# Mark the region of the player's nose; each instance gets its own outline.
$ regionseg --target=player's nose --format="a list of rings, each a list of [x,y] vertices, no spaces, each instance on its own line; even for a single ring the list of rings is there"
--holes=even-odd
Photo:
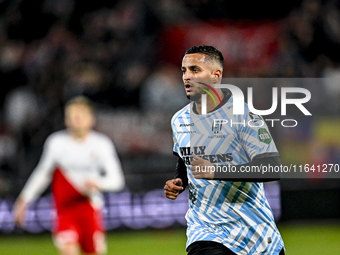
[[[183,80],[186,81],[190,81],[192,78],[192,74],[191,76],[190,72],[186,71],[188,72],[183,73]]]

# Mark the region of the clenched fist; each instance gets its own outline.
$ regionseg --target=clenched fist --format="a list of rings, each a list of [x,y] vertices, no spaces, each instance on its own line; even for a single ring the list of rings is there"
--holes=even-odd
[[[167,181],[164,187],[165,193],[165,195],[167,198],[175,200],[179,194],[184,188],[183,189],[183,184],[182,179],[178,178],[176,179],[172,179]]]

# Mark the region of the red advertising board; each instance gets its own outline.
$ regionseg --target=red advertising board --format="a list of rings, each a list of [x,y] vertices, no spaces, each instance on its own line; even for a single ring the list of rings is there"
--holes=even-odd
[[[253,21],[237,23],[228,21],[206,22],[197,21],[193,23],[181,24],[170,27],[164,30],[161,38],[161,55],[164,61],[170,62],[176,65],[180,63],[186,49],[190,48],[191,46],[204,44],[208,45],[212,45],[218,48],[223,54],[225,58],[225,72],[236,72],[240,74],[244,71],[248,74],[258,74],[271,68],[275,60],[279,46],[279,41],[280,29],[278,24],[272,21],[258,22]]]

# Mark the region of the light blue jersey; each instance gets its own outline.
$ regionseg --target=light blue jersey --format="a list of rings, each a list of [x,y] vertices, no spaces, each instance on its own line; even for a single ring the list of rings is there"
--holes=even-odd
[[[174,115],[171,122],[173,133],[174,146],[173,151],[183,159],[187,168],[189,195],[189,209],[186,215],[187,225],[187,246],[196,241],[215,241],[221,243],[234,252],[241,255],[252,254],[278,254],[284,246],[283,241],[274,221],[273,214],[264,193],[263,184],[259,182],[235,182],[199,179],[195,179],[189,170],[193,152],[198,156],[208,160],[213,164],[222,165],[236,165],[248,163],[256,156],[263,154],[279,155],[266,125],[261,117],[250,113],[245,103],[245,115],[233,115],[233,99],[231,98],[221,107],[204,115],[196,114],[193,109],[194,103],[189,104]]]

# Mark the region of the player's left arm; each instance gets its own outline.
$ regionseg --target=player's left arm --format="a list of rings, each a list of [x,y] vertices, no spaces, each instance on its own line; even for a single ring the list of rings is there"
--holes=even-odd
[[[13,207],[13,212],[15,221],[18,226],[23,226],[25,221],[25,216],[27,208],[29,203],[33,202],[47,187],[51,183],[52,177],[52,170],[55,163],[55,152],[58,146],[55,139],[50,136],[45,142],[43,152],[38,164],[29,178],[20,194],[19,195]]]
[[[185,188],[188,184],[188,182],[186,166],[183,160],[179,154],[179,146],[176,135],[176,127],[174,123],[174,116],[171,121],[171,123],[173,134],[173,138],[174,144],[173,149],[173,153],[177,158],[176,170],[173,179],[167,180],[164,187],[165,196],[170,199],[176,199],[179,194],[184,191]]]
[[[125,179],[124,175],[119,158],[114,145],[108,137],[107,140],[103,143],[101,151],[101,168],[98,174],[98,178],[93,182],[93,185],[97,185],[98,189],[104,191],[114,191],[116,192],[122,190],[125,186]]]

